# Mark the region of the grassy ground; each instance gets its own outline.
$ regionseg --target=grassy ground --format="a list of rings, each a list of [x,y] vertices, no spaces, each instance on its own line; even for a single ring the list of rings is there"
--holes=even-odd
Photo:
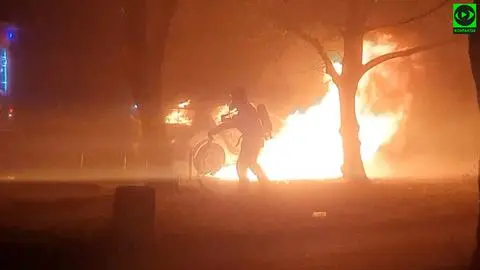
[[[154,269],[405,269],[466,269],[474,244],[474,234],[476,222],[476,194],[474,181],[444,181],[440,183],[396,180],[363,185],[332,183],[301,182],[275,185],[265,192],[261,192],[254,185],[249,195],[239,195],[232,183],[208,184],[209,189],[201,191],[193,187],[184,187],[176,194],[157,187],[157,215],[158,247],[155,251]],[[55,184],[17,184],[0,185],[0,240],[2,269],[19,269],[11,266],[32,263],[32,257],[36,260],[35,269],[104,269],[103,258],[109,253],[105,238],[112,210],[112,196],[115,185],[111,183]],[[311,217],[314,211],[325,212],[323,217]]]

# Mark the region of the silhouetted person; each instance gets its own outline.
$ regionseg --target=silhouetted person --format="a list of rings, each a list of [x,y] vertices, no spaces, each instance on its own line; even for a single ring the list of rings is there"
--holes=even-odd
[[[248,100],[246,93],[244,89],[239,88],[232,91],[231,95],[230,112],[235,112],[235,114],[213,129],[208,133],[209,139],[212,140],[214,135],[224,130],[235,128],[242,134],[241,139],[241,147],[236,167],[240,185],[243,186],[248,183],[247,173],[249,168],[253,172],[261,183],[265,183],[268,182],[268,178],[259,164],[257,160],[261,150],[264,146],[265,134],[265,130],[260,117],[256,109]]]

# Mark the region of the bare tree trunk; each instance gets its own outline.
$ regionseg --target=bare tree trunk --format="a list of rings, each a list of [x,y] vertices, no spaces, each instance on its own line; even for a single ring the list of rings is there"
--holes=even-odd
[[[361,144],[358,136],[359,126],[355,112],[355,94],[357,82],[353,80],[349,81],[344,81],[340,89],[341,127],[342,142],[344,155],[344,162],[342,168],[343,177],[347,180],[366,180],[366,175],[361,157],[360,148]]]
[[[477,101],[480,113],[480,33],[476,33],[469,36],[469,51],[471,67],[472,72],[476,87],[477,93]],[[477,198],[478,205],[477,206],[477,216],[478,214],[477,223],[477,227],[476,238],[477,246],[472,259],[471,265],[471,269],[480,269],[480,198]],[[480,196],[480,159],[479,157],[478,165],[477,196]],[[480,1],[476,0],[474,2],[478,5]]]
[[[342,169],[344,179],[349,180],[365,180],[367,178],[361,157],[361,144],[359,138],[359,125],[356,113],[355,98],[359,81],[362,74],[363,33],[361,28],[358,27],[362,25],[364,18],[360,17],[358,7],[354,4],[350,4],[350,15],[347,24],[347,28],[344,35],[344,52],[343,67],[339,89],[341,116],[341,131],[343,145],[344,159],[344,163]]]
[[[159,0],[155,1],[145,0],[127,0],[128,3],[126,8],[128,29],[127,42],[129,49],[130,66],[129,70],[132,81],[131,87],[135,100],[140,104],[140,116],[142,125],[143,143],[142,152],[145,157],[151,161],[160,161],[161,164],[166,165],[170,161],[167,155],[160,154],[166,152],[165,149],[168,145],[165,134],[165,127],[161,117],[163,113],[161,101],[162,93],[162,84],[161,75],[168,34],[171,20],[175,13],[177,6],[177,0]]]
[[[146,137],[148,149],[152,150],[148,155],[150,159],[160,165],[169,165],[171,160],[169,155],[165,155],[160,153],[168,153],[169,144],[166,137],[166,127],[162,116],[165,112],[162,103],[162,98],[164,90],[162,86],[162,69],[165,57],[166,46],[171,23],[177,8],[178,0],[147,0],[146,23],[147,33],[147,51],[148,55],[147,66],[147,90],[149,98],[148,102],[149,106],[148,121],[147,130]]]
[[[145,130],[149,130],[145,126],[149,123],[147,110],[150,106],[144,104],[147,99],[147,75],[146,71],[147,59],[147,53],[146,49],[147,44],[146,35],[146,1],[138,0],[125,0],[123,8],[125,19],[125,44],[124,48],[126,55],[126,69],[125,73],[126,81],[136,103],[140,104],[139,111],[140,109],[139,116],[141,131],[140,145],[142,147]],[[144,155],[143,151],[139,152]]]

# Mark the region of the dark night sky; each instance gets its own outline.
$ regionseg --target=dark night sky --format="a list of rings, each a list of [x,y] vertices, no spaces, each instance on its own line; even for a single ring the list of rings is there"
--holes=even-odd
[[[10,5],[2,9],[6,19],[15,22],[21,27],[15,47],[15,84],[17,101],[29,108],[61,105],[65,108],[90,108],[115,106],[127,101],[130,95],[124,81],[124,68],[126,64],[122,59],[122,46],[125,42],[125,29],[121,11],[122,1],[111,0],[97,1],[93,0],[75,1],[48,0],[44,1],[25,0],[11,1]],[[242,84],[252,89],[255,95],[266,97],[273,91],[279,100],[287,99],[300,103],[310,100],[318,93],[307,92],[299,93],[298,88],[314,87],[316,77],[314,68],[320,62],[313,51],[292,38],[285,39],[260,13],[252,12],[252,6],[244,3],[254,1],[214,0],[210,1],[182,0],[178,11],[173,20],[164,65],[164,86],[169,97],[183,91],[187,95],[201,95],[208,92],[208,97],[220,97],[223,92],[230,87]],[[444,92],[460,100],[469,98],[471,85],[468,72],[465,43],[433,51],[423,56],[425,66],[429,67],[429,78],[444,78],[442,83],[421,81],[421,87],[432,88],[458,86],[459,81],[466,82],[460,88],[468,90],[457,92]],[[448,8],[414,26],[420,30],[412,31],[413,27],[393,31],[402,41],[412,44],[419,41],[426,42],[442,34],[450,33],[449,9]],[[392,14],[392,4],[383,4],[391,13],[376,10],[376,14],[388,14],[387,19],[404,17],[413,10],[428,7],[434,0],[412,1],[413,5],[400,5],[395,7],[396,13]],[[303,19],[308,23],[315,18],[311,4],[318,6],[319,1],[299,0],[296,8],[288,9],[295,20]],[[278,65],[287,65],[275,62],[282,57],[291,59],[298,56],[297,61],[290,64],[289,74],[278,74]],[[458,69],[453,71],[447,68],[452,61],[456,61]],[[377,15],[371,18],[373,23],[386,20]],[[324,14],[332,14],[327,10],[323,9]],[[302,75],[302,69],[310,72]],[[284,53],[288,47],[291,53]],[[298,47],[290,48],[295,43]]]
[[[105,6],[99,6],[93,1],[49,1],[53,4],[48,6],[42,1],[32,2],[26,8],[22,8],[17,14],[18,20],[14,20],[20,27],[15,46],[16,70],[15,82],[19,99],[30,104],[46,104],[50,105],[61,103],[84,105],[93,102],[102,100],[107,97],[113,99],[116,97],[109,95],[117,85],[112,83],[112,74],[119,65],[114,62],[119,51],[115,49],[115,44],[121,43],[120,29],[111,26],[120,22],[113,13],[114,9],[106,5],[109,1],[101,1]],[[94,94],[93,89],[102,88]]]

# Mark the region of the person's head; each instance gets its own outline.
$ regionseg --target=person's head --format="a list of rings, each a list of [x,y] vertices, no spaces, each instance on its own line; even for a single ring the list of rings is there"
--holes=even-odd
[[[245,89],[240,87],[236,87],[238,88],[233,89],[230,94],[231,101],[230,102],[229,109],[232,110],[236,109],[238,110],[241,105],[249,103],[248,102],[247,94]]]

